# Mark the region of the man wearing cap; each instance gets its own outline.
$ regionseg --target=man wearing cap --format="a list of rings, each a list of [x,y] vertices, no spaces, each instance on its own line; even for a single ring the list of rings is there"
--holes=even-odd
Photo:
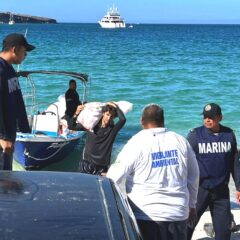
[[[211,213],[216,240],[229,240],[231,236],[231,223],[230,200],[228,184],[229,184],[230,172],[234,178],[237,191],[236,195],[238,203],[240,203],[240,164],[237,157],[237,144],[235,134],[231,129],[220,124],[222,117],[222,112],[220,106],[214,103],[205,105],[202,113],[204,125],[194,129],[188,134],[188,139],[196,155],[198,162],[200,173],[200,178],[197,205],[197,211],[198,221],[208,207]],[[191,239],[194,230],[196,225],[188,227],[188,239]]]
[[[188,141],[183,137],[171,131],[167,130],[164,126],[164,112],[162,107],[157,104],[150,104],[144,107],[142,114],[141,121],[143,129],[129,140],[117,157],[116,163],[111,166],[106,176],[110,178],[116,183],[120,184],[122,179],[126,176],[126,190],[131,206],[136,218],[144,240],[157,240],[161,239],[168,240],[185,240],[187,236],[187,220],[194,222],[196,217],[195,207],[197,195],[199,172],[196,157]]]
[[[7,170],[12,170],[12,157],[14,149],[14,144],[16,136],[16,131],[25,132],[29,132],[30,130],[29,126],[25,107],[18,78],[12,64],[19,64],[25,59],[27,51],[32,51],[35,47],[29,44],[23,35],[14,33],[5,37],[0,55],[0,169]]]

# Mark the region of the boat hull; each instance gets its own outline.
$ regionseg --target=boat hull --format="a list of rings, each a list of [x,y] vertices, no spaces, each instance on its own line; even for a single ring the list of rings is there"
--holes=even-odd
[[[31,134],[18,134],[15,144],[14,159],[26,169],[38,169],[62,160],[70,154],[78,144],[83,136],[85,132],[79,132],[70,135],[66,138],[57,136],[59,137],[38,136]]]
[[[126,27],[124,22],[109,22],[107,23],[99,21],[98,23],[99,23],[102,28],[107,28],[111,29],[120,28],[124,28]]]

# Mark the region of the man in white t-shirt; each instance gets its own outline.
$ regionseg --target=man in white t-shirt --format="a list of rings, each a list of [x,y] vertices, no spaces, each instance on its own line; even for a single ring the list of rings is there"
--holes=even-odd
[[[187,223],[193,224],[196,219],[196,214],[195,207],[197,195],[199,176],[199,171],[197,161],[194,153],[188,141],[183,137],[171,131],[168,131],[164,126],[164,112],[162,107],[156,104],[149,104],[144,108],[141,119],[143,129],[130,139],[119,154],[115,163],[110,168],[106,175],[119,185],[125,176],[126,178],[125,186],[129,201],[136,218],[144,239],[155,240],[185,240],[187,235]]]

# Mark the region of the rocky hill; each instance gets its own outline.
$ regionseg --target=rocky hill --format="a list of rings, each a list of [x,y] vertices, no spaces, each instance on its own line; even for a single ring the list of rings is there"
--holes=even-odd
[[[11,15],[12,15],[12,18],[15,23],[40,23],[55,24],[58,22],[54,19],[43,17],[34,16],[22,14],[18,14],[9,12],[0,12],[0,23],[8,23]]]

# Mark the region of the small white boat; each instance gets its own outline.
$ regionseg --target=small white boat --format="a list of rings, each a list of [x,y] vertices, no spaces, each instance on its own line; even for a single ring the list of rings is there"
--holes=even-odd
[[[7,24],[11,25],[15,24],[15,22],[13,18],[13,14],[11,12],[10,14],[9,23]]]
[[[117,8],[113,5],[107,12],[107,14],[99,21],[98,22],[102,28],[124,28],[126,27],[124,19],[121,17],[119,12]]]
[[[69,77],[82,82],[83,92],[81,95],[81,99],[84,103],[87,99],[87,88],[88,75],[80,73],[61,71],[49,71],[39,70],[37,71],[24,71],[18,72],[18,77],[23,77],[25,81],[22,82],[23,95],[29,119],[29,123],[31,128],[31,133],[25,133],[17,132],[17,135],[15,145],[14,158],[20,165],[26,169],[39,169],[55,162],[59,162],[71,153],[85,135],[85,131],[72,131],[68,129],[63,130],[62,117],[65,113],[65,109],[63,110],[58,102],[49,104],[47,103],[36,103],[35,83],[31,75],[39,75],[40,79],[42,76],[45,82],[48,75],[52,76],[53,75],[60,77]],[[47,106],[44,111],[40,111],[40,105]],[[64,102],[65,104],[65,97]]]

